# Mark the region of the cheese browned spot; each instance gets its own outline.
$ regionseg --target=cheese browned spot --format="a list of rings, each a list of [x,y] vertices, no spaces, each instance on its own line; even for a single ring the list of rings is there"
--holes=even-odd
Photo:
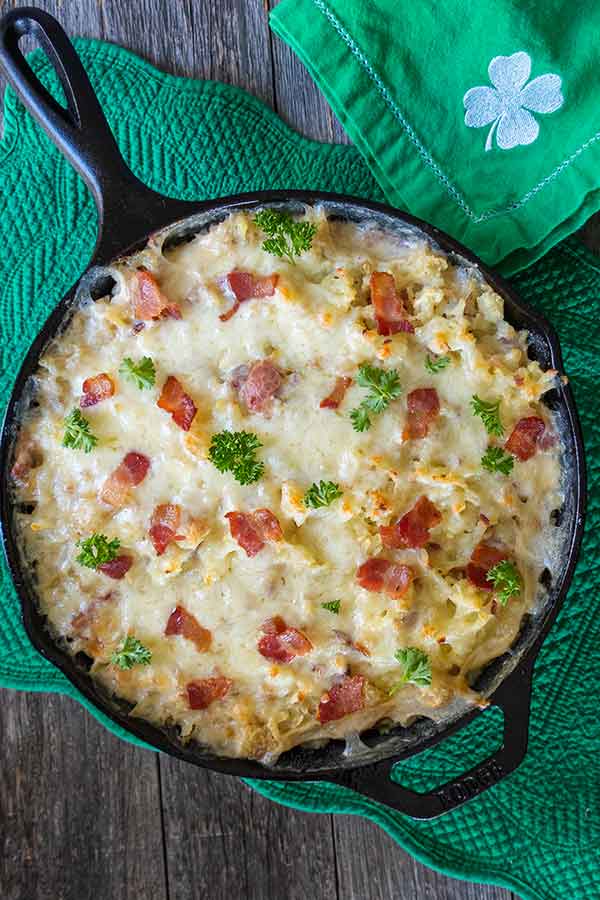
[[[187,242],[162,252],[160,235],[135,257],[116,265],[114,295],[82,307],[45,354],[36,380],[38,406],[27,415],[14,462],[15,501],[29,513],[18,513],[24,554],[35,563],[42,611],[73,653],[85,652],[94,659],[92,676],[134,705],[133,715],[178,726],[184,739],[196,738],[221,754],[270,760],[297,743],[354,734],[383,720],[405,722],[417,715],[442,716],[449,705],[478,703],[466,677],[511,646],[525,612],[534,608],[541,571],[554,566],[549,533],[550,512],[561,505],[559,446],[551,413],[539,401],[557,377],[527,358],[526,337],[503,319],[503,301],[468,269],[458,269],[434,248],[419,240],[401,242],[373,228],[327,220],[321,210],[308,210],[307,219],[319,226],[311,249],[292,264],[262,251],[263,236],[246,213],[236,214]],[[208,456],[213,436],[224,431],[255,433],[264,474],[247,486],[217,469]],[[356,378],[363,364],[397,371],[402,392],[359,433],[349,417],[368,395]],[[81,402],[82,383],[100,372],[103,380],[86,386],[99,396],[116,384],[114,395],[85,409],[98,444],[89,454],[62,446],[62,420]],[[115,559],[96,571],[76,563],[78,541],[96,532],[121,543]],[[513,562],[524,584],[520,594],[498,604],[486,572],[500,558]],[[402,684],[396,652],[404,647],[423,650],[431,665],[431,685]],[[473,396],[500,400],[504,438],[490,438],[469,405]],[[130,634],[152,653],[150,662],[122,672],[109,661]],[[144,390],[117,375],[123,358],[153,360],[157,382]],[[484,470],[480,461],[489,444],[507,447],[515,461],[510,477]],[[315,510],[303,502],[308,489],[321,481],[340,486],[341,500]],[[452,364],[432,374],[425,360],[447,354]]]

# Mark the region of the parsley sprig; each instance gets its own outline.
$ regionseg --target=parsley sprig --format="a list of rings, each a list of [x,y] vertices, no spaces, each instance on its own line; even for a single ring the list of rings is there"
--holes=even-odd
[[[220,472],[231,472],[236,480],[241,484],[245,485],[255,482],[261,477],[264,471],[264,463],[256,459],[256,451],[263,446],[256,435],[247,431],[233,432],[225,430],[213,435],[209,452],[209,458]]]
[[[123,359],[119,368],[119,374],[136,384],[140,390],[149,389],[154,386],[155,382],[156,372],[153,361],[150,357],[144,356],[137,365],[129,356]]]
[[[77,546],[81,548],[80,552],[75,560],[82,565],[93,569],[97,569],[99,565],[110,562],[116,558],[121,545],[120,540],[116,538],[109,540],[106,535],[99,533],[93,533],[90,537],[77,543]]]
[[[430,660],[426,653],[418,648],[412,647],[399,649],[395,654],[395,657],[402,667],[401,679],[391,688],[390,694],[395,693],[403,684],[410,683],[418,686],[425,687],[430,685],[432,680]]]
[[[316,509],[330,505],[336,499],[342,496],[343,492],[337,483],[322,480],[318,483],[313,483],[304,495],[303,501],[305,506]]]
[[[398,372],[394,369],[387,371],[364,363],[359,368],[356,381],[360,386],[369,390],[368,395],[363,400],[359,406],[351,411],[350,416],[354,429],[360,433],[371,427],[370,413],[380,414],[388,407],[391,402],[399,397],[401,390]]]
[[[74,408],[70,414],[64,420],[65,432],[63,438],[63,446],[73,449],[81,449],[87,453],[91,452],[98,443],[98,439],[91,431],[89,421],[83,416],[78,408]]]
[[[129,635],[126,639],[121,648],[115,651],[111,657],[111,663],[123,670],[129,670],[135,665],[147,665],[151,662],[152,656],[152,652],[133,636]]]
[[[450,357],[447,355],[431,358],[428,353],[424,365],[426,370],[433,374],[437,374],[448,366],[451,361]]]
[[[341,600],[337,599],[332,601],[323,603],[321,604],[322,608],[330,612],[336,614],[340,614]]]
[[[523,580],[515,564],[508,560],[503,560],[487,572],[486,579],[494,585],[494,591],[499,601],[502,605],[506,605],[511,598],[520,594],[523,586]]]
[[[500,399],[496,402],[488,402],[484,401],[475,394],[471,400],[471,405],[473,413],[481,418],[488,434],[502,437],[504,433],[504,429],[500,417]]]
[[[267,236],[262,245],[262,249],[278,257],[286,257],[291,263],[295,264],[294,256],[298,256],[310,249],[317,230],[317,225],[304,221],[296,221],[288,214],[274,209],[264,209],[255,215],[254,222]]]
[[[487,449],[481,460],[481,465],[490,472],[495,473],[500,473],[506,475],[510,474],[514,465],[514,458],[499,447],[492,447]]]

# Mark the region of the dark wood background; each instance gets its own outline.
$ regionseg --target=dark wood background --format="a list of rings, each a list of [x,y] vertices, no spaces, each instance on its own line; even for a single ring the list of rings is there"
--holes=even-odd
[[[1,691],[0,696],[0,900],[306,900],[516,900],[515,896],[501,889],[460,882],[441,876],[414,861],[374,824],[356,817],[303,814],[268,802],[235,779],[204,772],[170,758],[134,748],[112,736],[75,702],[59,696]],[[299,61],[268,28],[269,0],[48,0],[32,4],[56,14],[69,34],[102,38],[130,48],[159,67],[177,75],[220,80],[243,87],[270,105],[291,125],[309,137],[324,141],[347,142],[348,138]],[[20,4],[0,0],[1,13]]]

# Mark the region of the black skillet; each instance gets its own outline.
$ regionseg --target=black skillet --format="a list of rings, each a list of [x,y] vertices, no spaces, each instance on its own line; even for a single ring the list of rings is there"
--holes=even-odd
[[[28,7],[8,13],[0,22],[0,63],[12,87],[39,124],[84,179],[95,199],[100,223],[97,244],[87,272],[59,303],[34,341],[18,373],[3,424],[0,453],[2,543],[22,608],[23,623],[30,639],[39,652],[57,666],[87,699],[117,724],[154,747],[192,763],[224,773],[251,778],[292,781],[323,780],[347,786],[390,807],[421,819],[433,818],[464,803],[515,770],[526,754],[532,670],[536,655],[563,602],[573,574],[582,535],[585,497],[585,463],[579,423],[569,385],[561,385],[544,398],[555,414],[563,453],[565,503],[555,514],[560,546],[554,570],[545,570],[538,610],[527,618],[511,651],[492,663],[480,675],[475,686],[505,713],[503,743],[494,754],[467,772],[428,793],[412,792],[389,779],[393,764],[437,743],[474,719],[481,710],[469,710],[437,723],[422,718],[384,734],[374,731],[362,736],[362,746],[345,756],[343,742],[332,741],[320,749],[297,748],[283,755],[273,767],[267,768],[255,761],[217,757],[196,743],[182,744],[176,729],[162,729],[128,715],[128,705],[104,693],[88,674],[89,660],[71,657],[54,642],[37,607],[35,585],[20,555],[9,478],[20,417],[31,400],[30,383],[45,347],[67,321],[83,293],[101,297],[110,285],[109,262],[144,245],[151,233],[170,225],[168,241],[176,241],[224,218],[230,211],[272,205],[298,211],[306,204],[323,204],[330,215],[358,221],[374,221],[401,234],[424,235],[456,261],[475,267],[504,300],[507,321],[530,332],[530,354],[545,368],[563,369],[557,337],[548,322],[519,301],[511,288],[466,249],[435,228],[391,207],[340,195],[294,191],[262,192],[203,202],[188,202],[160,196],[141,183],[127,168],[77,54],[61,27],[49,14]],[[18,46],[23,35],[32,35],[45,51],[59,77],[67,100],[67,109],[59,105],[37,79]]]

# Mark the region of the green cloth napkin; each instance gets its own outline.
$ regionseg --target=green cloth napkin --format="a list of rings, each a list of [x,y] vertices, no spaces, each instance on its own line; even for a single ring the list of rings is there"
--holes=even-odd
[[[599,75],[597,41],[600,30],[600,5],[592,0],[568,4],[561,0],[446,0],[430,3],[408,0],[284,0],[271,13],[271,26],[302,59],[371,169],[389,202],[441,227],[507,275],[525,267],[583,224],[600,206],[600,117],[598,111]]]
[[[545,644],[535,669],[529,753],[521,768],[502,783],[454,813],[433,822],[418,823],[344,789],[323,783],[250,782],[255,789],[282,803],[319,812],[350,812],[371,818],[417,858],[450,875],[507,885],[529,900],[596,900],[600,895],[600,767],[598,714],[600,619],[596,611],[600,574],[598,563],[600,547],[600,429],[596,388],[600,373],[600,334],[597,301],[600,296],[600,264],[573,241],[566,241],[514,280],[521,295],[551,318],[559,332],[584,427],[590,463],[591,499],[584,551],[569,598]],[[181,80],[161,73],[128,52],[104,43],[78,40],[76,46],[128,162],[138,176],[155,189],[187,200],[269,188],[328,189],[381,200],[382,194],[356,149],[309,142],[290,130],[274,113],[242,91],[222,84]],[[19,363],[50,310],[86,267],[94,242],[96,216],[88,191],[9,91],[5,106],[5,135],[0,147],[0,285],[0,407],[4,406]],[[19,689],[62,692],[89,706],[64,677],[31,647],[21,625],[18,602],[3,561],[0,570],[0,685]],[[397,767],[401,781],[420,790],[448,779],[490,752],[499,736],[499,713],[492,709],[455,737]],[[34,56],[36,69],[53,90],[58,86],[42,56]],[[121,738],[132,739],[91,707],[90,712]]]

